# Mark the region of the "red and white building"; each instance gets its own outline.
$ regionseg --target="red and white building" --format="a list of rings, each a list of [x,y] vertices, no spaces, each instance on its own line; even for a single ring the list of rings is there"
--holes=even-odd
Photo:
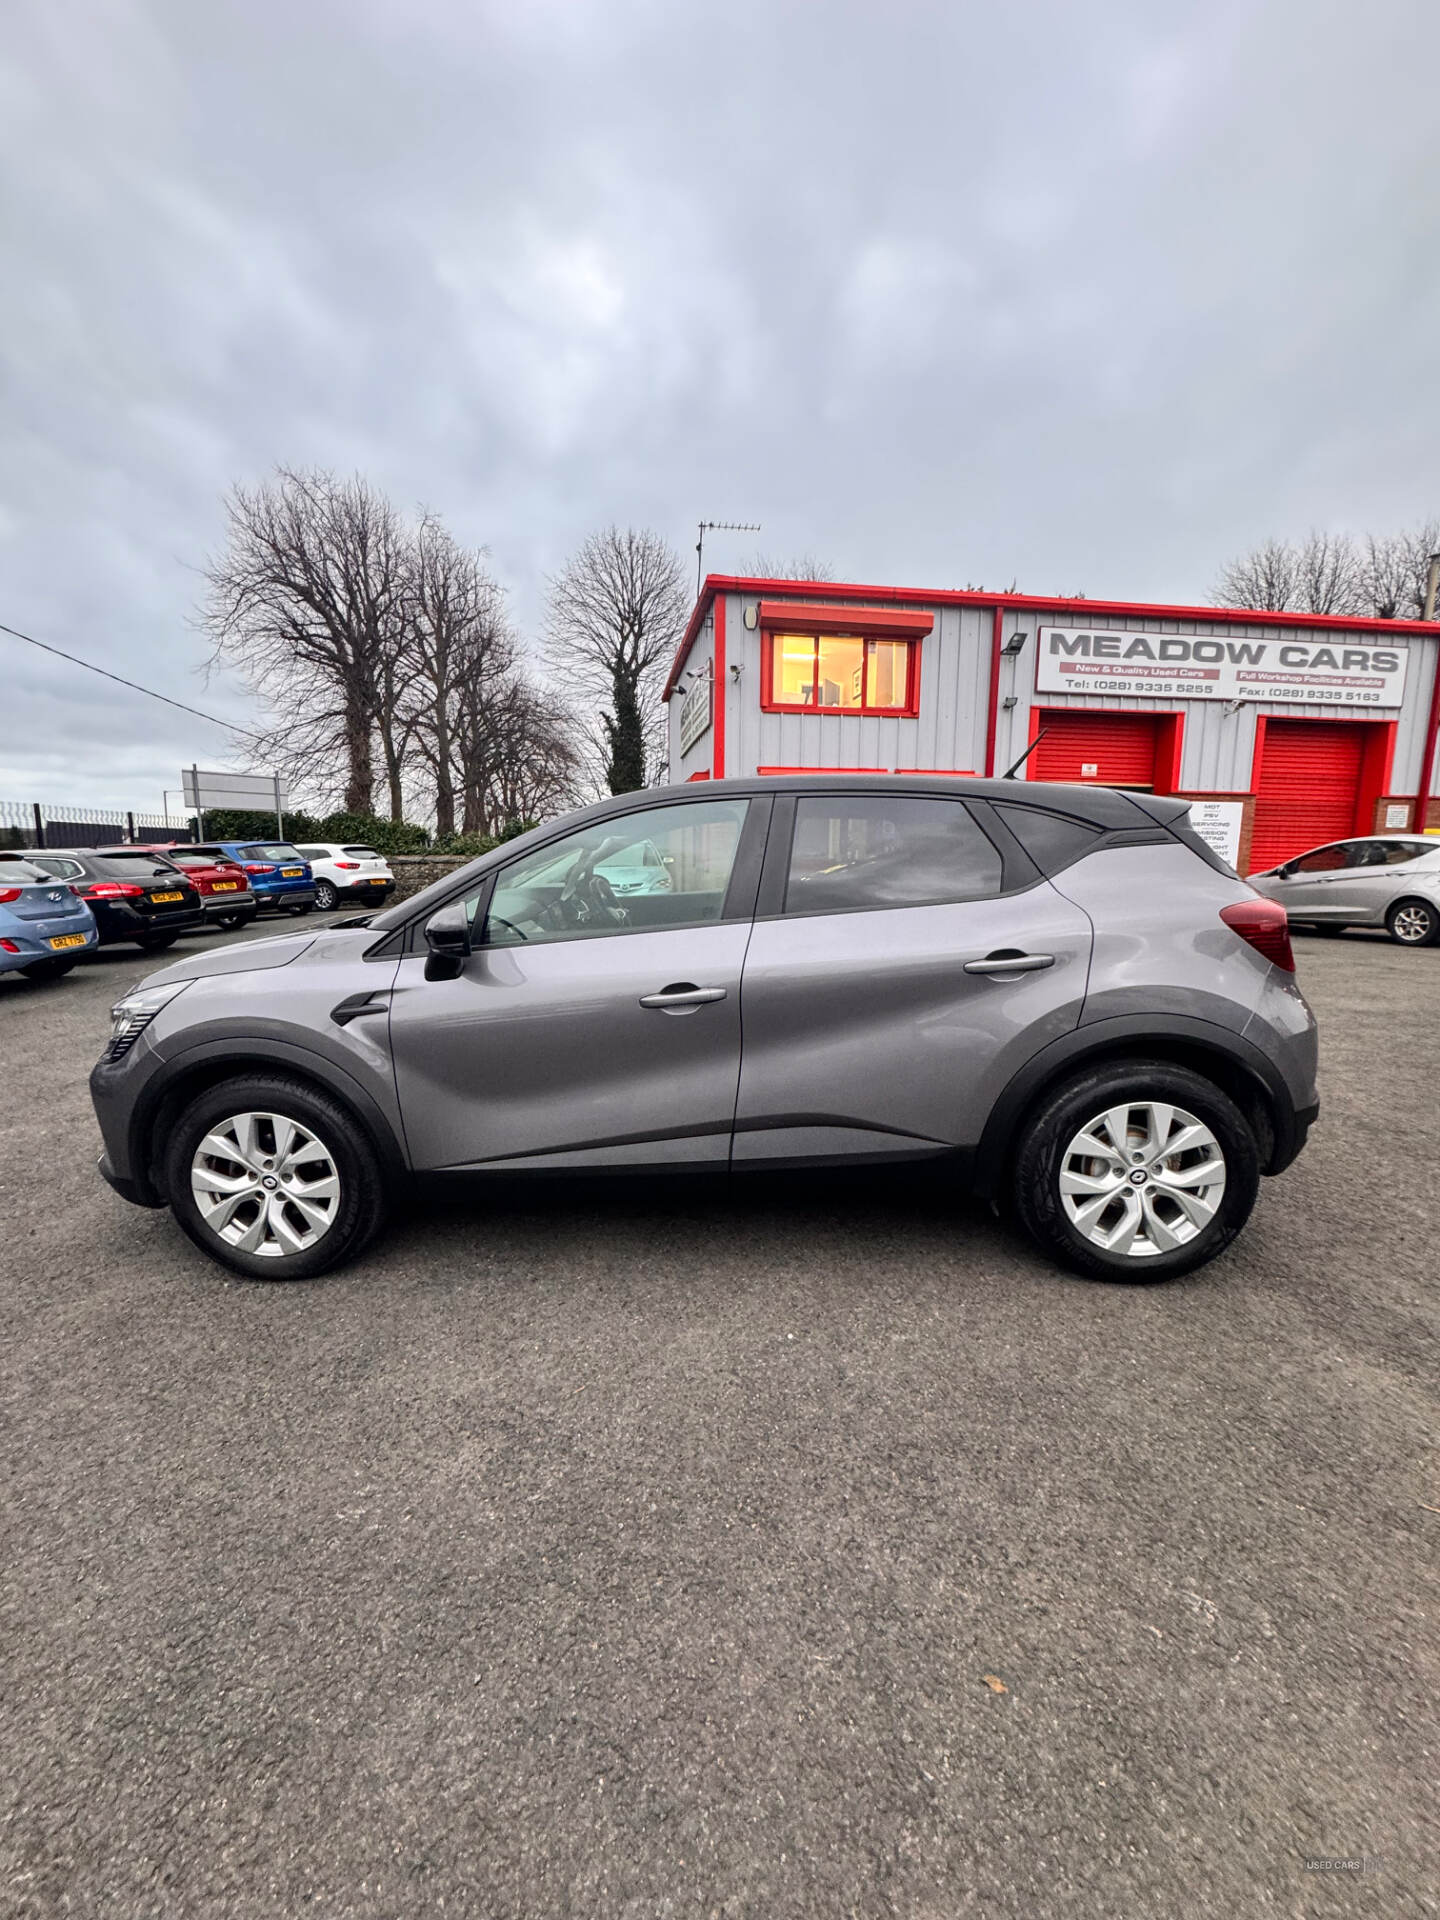
[[[670,778],[673,782],[812,771],[1000,775],[1033,746],[1016,778],[1093,782],[1179,795],[1196,800],[1195,817],[1243,872],[1268,866],[1318,843],[1363,832],[1440,830],[1440,624],[791,581],[709,576],[667,679]]]

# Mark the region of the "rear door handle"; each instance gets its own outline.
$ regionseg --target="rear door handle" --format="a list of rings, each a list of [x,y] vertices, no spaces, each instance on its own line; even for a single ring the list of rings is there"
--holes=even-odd
[[[996,952],[984,958],[965,963],[964,971],[971,974],[1007,976],[1046,969],[1054,965],[1056,956],[1048,954],[1031,955],[1015,952]]]
[[[656,993],[640,997],[639,1004],[642,1008],[669,1011],[681,1011],[725,999],[728,991],[722,987],[698,987],[688,983],[675,983]]]

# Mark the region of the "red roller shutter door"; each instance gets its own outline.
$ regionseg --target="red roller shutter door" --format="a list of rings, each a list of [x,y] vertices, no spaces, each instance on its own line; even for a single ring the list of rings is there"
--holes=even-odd
[[[1045,732],[1031,760],[1031,779],[1077,782],[1088,781],[1111,786],[1154,788],[1162,716],[1150,713],[1093,711],[1077,709],[1050,709],[1038,713],[1038,728]]]
[[[1288,858],[1329,841],[1350,837],[1355,831],[1369,730],[1363,723],[1315,722],[1271,718],[1267,719],[1255,805],[1249,867],[1252,872],[1265,871]]]

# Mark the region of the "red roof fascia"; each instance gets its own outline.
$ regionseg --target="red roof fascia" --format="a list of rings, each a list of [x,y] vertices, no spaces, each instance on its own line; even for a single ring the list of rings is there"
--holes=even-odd
[[[792,581],[753,577],[709,575],[705,581],[677,651],[662,696],[668,702],[686,658],[718,592],[737,592],[810,601],[858,598],[932,606],[953,605],[1058,613],[1084,617],[1169,619],[1432,637],[1440,639],[1440,623],[1228,608],[1184,606],[962,590],[931,590],[848,583]]]

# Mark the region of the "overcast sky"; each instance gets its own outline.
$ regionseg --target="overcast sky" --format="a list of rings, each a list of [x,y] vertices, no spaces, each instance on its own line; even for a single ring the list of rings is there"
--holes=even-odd
[[[1436,393],[1440,346],[1440,11],[1431,0],[1041,0],[696,5],[669,0],[8,0],[0,46],[0,142],[4,151],[0,619],[241,723],[255,711],[234,681],[203,682],[195,568],[221,538],[223,490],[283,462],[361,470],[403,504],[425,502],[490,555],[523,627],[534,630],[547,571],[589,530],[612,520],[654,526],[690,554],[700,516],[763,521],[760,536],[712,536],[706,560],[723,571],[752,551],[817,554],[843,579],[945,587],[969,583],[1188,602],[1206,597],[1225,559],[1271,532],[1402,526],[1440,511]],[[0,797],[158,807],[182,764],[243,765],[227,736],[0,636]]]

